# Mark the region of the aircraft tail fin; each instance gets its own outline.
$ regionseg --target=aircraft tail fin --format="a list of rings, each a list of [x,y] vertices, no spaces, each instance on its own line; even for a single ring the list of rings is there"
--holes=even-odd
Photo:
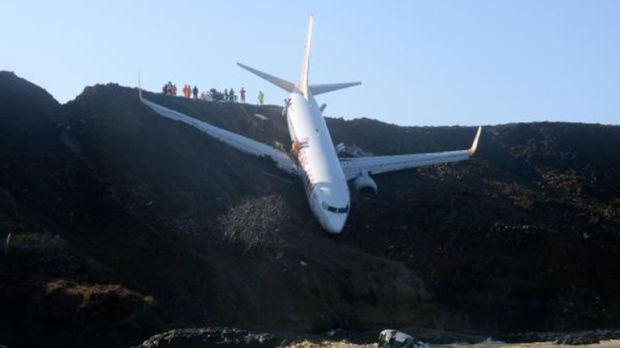
[[[237,65],[246,70],[262,78],[283,89],[289,92],[295,91],[295,86],[293,83],[266,73],[250,67],[240,63],[237,63]]]
[[[313,22],[313,17],[309,16],[306,38],[304,48],[304,54],[302,64],[300,80],[299,84],[299,88],[302,93],[307,100],[308,98],[308,84],[309,64],[311,43]]]
[[[327,84],[323,84],[309,85],[308,88],[312,95],[317,95],[334,91],[350,87],[361,85],[361,82],[357,82],[341,83]]]
[[[337,90],[360,85],[362,82],[355,82],[328,84],[322,84],[310,85],[308,84],[310,52],[311,52],[311,44],[313,25],[313,17],[309,16],[307,31],[304,48],[304,52],[299,83],[297,86],[290,82],[250,67],[240,63],[237,63],[237,65],[249,71],[279,87],[289,92],[298,91],[308,100],[310,94],[315,95],[331,92]]]

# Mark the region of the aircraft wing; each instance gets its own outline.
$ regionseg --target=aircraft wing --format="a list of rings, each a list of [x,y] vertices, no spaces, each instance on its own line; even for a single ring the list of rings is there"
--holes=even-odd
[[[226,130],[214,126],[210,124],[174,110],[165,107],[143,98],[140,90],[140,100],[147,106],[160,115],[166,118],[184,123],[194,127],[232,147],[245,153],[261,157],[267,157],[275,161],[277,167],[291,174],[298,174],[298,169],[297,164],[285,153],[275,148],[257,141]]]
[[[476,151],[481,130],[481,127],[479,127],[471,147],[467,150],[450,151],[431,153],[379,156],[358,157],[350,158],[342,158],[340,161],[343,171],[347,180],[352,179],[365,172],[369,174],[376,174],[442,163],[461,161],[470,158]]]

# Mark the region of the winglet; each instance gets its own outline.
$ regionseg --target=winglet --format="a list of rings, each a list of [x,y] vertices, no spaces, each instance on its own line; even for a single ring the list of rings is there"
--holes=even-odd
[[[481,126],[479,126],[475,137],[473,142],[470,148],[467,150],[470,156],[475,154],[474,153],[476,152],[480,135],[481,133]]]
[[[141,84],[140,71],[138,71],[138,82],[139,96],[140,100],[143,100]]]

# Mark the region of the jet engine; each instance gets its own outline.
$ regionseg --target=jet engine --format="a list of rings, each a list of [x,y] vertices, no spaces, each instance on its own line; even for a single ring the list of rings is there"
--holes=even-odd
[[[366,194],[375,194],[379,191],[376,183],[370,176],[367,172],[363,172],[353,180],[354,187],[358,192]]]

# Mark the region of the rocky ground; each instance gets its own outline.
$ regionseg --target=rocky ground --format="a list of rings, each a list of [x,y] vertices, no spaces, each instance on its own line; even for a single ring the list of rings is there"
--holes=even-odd
[[[334,330],[322,335],[299,334],[295,335],[279,333],[254,333],[237,329],[213,327],[209,328],[195,328],[175,329],[151,337],[135,348],[180,347],[214,347],[231,346],[254,347],[291,347],[295,348],[312,347],[351,347],[377,347],[377,339],[366,334],[338,330]],[[584,347],[620,347],[620,330],[597,330],[568,333],[556,332],[534,332],[522,334],[513,334],[506,337],[511,343],[489,337],[479,337],[438,330],[418,330],[422,336],[414,336],[419,340],[418,347],[441,348],[471,348],[494,347],[498,348],[537,347],[579,346]],[[452,343],[426,343],[429,341],[443,341]]]
[[[543,342],[521,343],[508,344],[504,343],[493,342],[491,343],[465,344],[456,343],[452,344],[430,345],[431,348],[557,348],[558,344],[555,342]],[[325,341],[320,343],[312,342],[301,342],[293,345],[290,347],[297,347],[301,348],[310,347],[345,348],[366,347],[376,347],[376,344],[359,345],[344,341],[336,342]],[[611,340],[607,341],[603,341],[599,343],[580,345],[580,347],[601,348],[609,347],[612,348],[620,347],[620,340]]]
[[[15,346],[129,346],[170,328],[217,326],[237,327],[260,332],[323,333],[335,329],[375,333],[386,327],[402,328],[413,327],[495,337],[524,331],[565,331],[619,327],[620,310],[620,155],[620,127],[561,123],[514,124],[484,127],[478,154],[471,161],[377,176],[379,193],[373,197],[353,193],[351,217],[342,236],[327,236],[311,216],[298,181],[279,172],[270,162],[243,155],[189,127],[160,118],[139,102],[136,90],[112,84],[87,87],[77,98],[61,106],[44,90],[8,72],[0,72],[0,241],[0,342]],[[468,148],[475,132],[474,127],[400,127],[366,119],[326,119],[335,141],[354,145],[378,155]],[[269,144],[288,144],[286,124],[279,107],[208,103],[147,93],[152,100]]]
[[[512,344],[496,342],[488,343],[466,344],[457,343],[453,344],[447,344],[429,345],[430,348],[555,348],[563,346],[558,344],[554,341],[548,342],[515,343]],[[317,342],[304,341],[290,345],[290,347],[299,348],[319,347],[332,348],[337,348],[376,347],[376,344],[356,344],[345,341],[329,341]],[[580,345],[580,347],[599,348],[615,348],[620,347],[620,340],[609,340],[597,343]]]

